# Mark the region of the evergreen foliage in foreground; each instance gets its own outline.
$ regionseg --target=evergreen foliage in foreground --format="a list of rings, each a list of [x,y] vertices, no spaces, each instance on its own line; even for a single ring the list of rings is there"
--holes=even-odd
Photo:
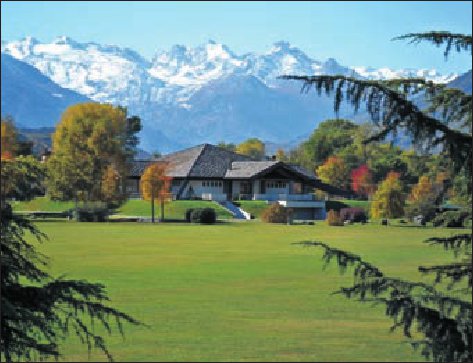
[[[472,287],[472,232],[444,238],[432,238],[426,241],[431,244],[441,244],[447,250],[454,250],[457,260],[449,264],[434,266],[419,266],[419,272],[435,274],[435,282],[448,281],[449,294],[442,293],[435,285],[408,281],[386,276],[375,266],[348,252],[332,248],[322,242],[306,241],[301,243],[306,246],[316,246],[324,249],[324,259],[327,263],[335,259],[342,273],[351,265],[354,269],[354,282],[352,286],[341,288],[339,292],[350,298],[381,303],[386,306],[385,314],[394,320],[393,329],[401,327],[405,336],[411,339],[412,347],[419,348],[424,356],[437,362],[472,362],[472,301],[456,297],[464,294],[471,297]],[[382,140],[389,134],[395,134],[401,129],[406,131],[413,137],[413,141],[428,149],[440,145],[457,173],[465,176],[464,191],[465,201],[470,206],[467,212],[471,218],[472,138],[471,130],[472,112],[472,100],[471,95],[420,79],[403,79],[384,81],[359,80],[351,77],[322,75],[318,76],[285,76],[281,78],[304,81],[302,91],[308,92],[313,86],[319,93],[333,94],[335,111],[339,110],[341,102],[345,100],[352,104],[357,111],[364,102],[372,120],[383,130],[364,142]],[[472,36],[445,32],[405,34],[395,39],[409,39],[413,42],[430,41],[438,46],[446,44],[445,57],[454,49],[458,51],[466,50],[471,52]],[[422,91],[431,106],[423,112],[407,97]],[[410,333],[414,327],[423,338],[415,340]],[[440,113],[439,120],[432,112]]]
[[[24,180],[27,175],[30,181],[37,174],[35,164],[21,159],[2,160],[2,181],[0,230],[1,240],[1,358],[7,362],[18,361],[35,361],[53,358],[57,359],[60,355],[58,343],[70,333],[74,333],[88,347],[89,353],[93,347],[102,350],[109,360],[113,359],[103,337],[95,332],[94,325],[101,325],[110,335],[115,321],[119,331],[123,336],[122,323],[140,324],[137,320],[127,314],[106,305],[108,298],[103,285],[91,283],[84,280],[72,280],[62,277],[54,278],[46,272],[47,258],[36,250],[26,239],[26,235],[30,234],[39,242],[45,241],[46,236],[28,220],[14,214],[6,198],[8,194],[20,199],[27,199],[34,194],[35,183],[18,184],[18,180]],[[3,173],[7,168],[10,172],[7,176]]]

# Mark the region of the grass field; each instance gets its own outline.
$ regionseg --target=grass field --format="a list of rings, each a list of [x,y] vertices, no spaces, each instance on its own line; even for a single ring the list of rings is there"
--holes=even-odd
[[[257,218],[259,218],[264,209],[268,208],[269,204],[265,201],[252,201],[240,200],[242,201],[238,201],[238,202],[243,210],[249,213]]]
[[[190,208],[204,208],[209,207],[215,209],[217,214],[217,218],[222,219],[232,218],[232,214],[217,203],[209,201],[184,201],[173,201],[165,204],[165,218],[174,219],[184,219],[186,210]],[[39,197],[30,201],[22,202],[13,202],[13,209],[16,211],[33,211],[56,212],[65,211],[74,207],[74,202],[68,202],[52,201],[45,197]],[[134,216],[147,217],[151,217],[151,209],[150,202],[139,200],[129,200],[115,212],[118,215]],[[155,214],[157,218],[160,216],[160,205],[156,201],[155,206]]]
[[[51,239],[37,248],[50,257],[50,271],[56,276],[66,273],[68,278],[84,279],[105,284],[113,306],[119,308],[146,323],[149,327],[125,326],[126,337],[124,342],[118,333],[106,338],[116,361],[423,361],[422,357],[408,345],[400,332],[389,333],[391,322],[385,318],[382,305],[374,307],[331,294],[336,289],[351,282],[350,274],[341,276],[334,266],[322,271],[321,251],[292,244],[304,240],[320,240],[361,255],[390,275],[419,280],[426,279],[417,272],[417,265],[441,263],[452,257],[441,248],[427,246],[421,242],[431,235],[449,236],[454,230],[367,225],[359,226],[330,227],[321,222],[313,226],[268,225],[255,221],[214,225],[125,223],[79,223],[68,221],[36,223]],[[72,336],[62,347],[65,361],[88,361],[87,348]],[[90,361],[106,360],[100,352],[93,351]]]

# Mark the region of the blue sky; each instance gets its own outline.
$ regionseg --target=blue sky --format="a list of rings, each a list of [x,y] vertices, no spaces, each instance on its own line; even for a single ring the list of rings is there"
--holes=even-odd
[[[471,68],[471,55],[466,53],[454,54],[446,63],[440,50],[431,44],[411,45],[401,41],[390,41],[393,37],[404,33],[434,30],[444,30],[471,34],[472,24],[472,5],[470,1],[456,2],[444,1],[412,2],[293,2],[127,2],[59,2],[23,1],[9,2],[1,1],[1,40],[15,40],[30,35],[42,41],[50,41],[60,35],[67,35],[80,42],[92,41],[132,48],[150,60],[157,49],[167,49],[174,44],[198,45],[210,39],[227,44],[237,55],[251,51],[262,52],[268,50],[275,41],[285,40],[300,48],[313,58],[324,61],[331,56],[344,65],[401,68],[435,68],[442,72],[462,72]]]

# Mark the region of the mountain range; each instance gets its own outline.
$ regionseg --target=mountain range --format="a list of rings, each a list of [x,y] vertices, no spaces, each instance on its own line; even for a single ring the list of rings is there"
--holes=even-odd
[[[281,80],[277,77],[285,74],[300,75],[340,74],[369,79],[386,79],[417,76],[444,83],[454,80],[458,74],[441,75],[436,70],[412,69],[393,70],[386,68],[355,67],[343,66],[333,58],[323,61],[313,59],[299,49],[283,41],[275,43],[267,52],[237,55],[226,46],[213,41],[194,47],[176,45],[167,50],[159,50],[151,60],[146,59],[132,49],[94,43],[80,43],[64,35],[47,44],[31,37],[9,42],[2,41],[2,114],[11,114],[20,126],[29,128],[55,125],[68,105],[89,100],[126,106],[130,114],[136,114],[142,119],[141,146],[144,150],[166,152],[205,142],[216,143],[221,141],[238,143],[249,137],[257,137],[271,144],[285,144],[311,132],[321,120],[335,117],[332,99],[312,93],[300,94],[300,83]],[[339,117],[353,117],[353,111],[347,107],[339,112]]]

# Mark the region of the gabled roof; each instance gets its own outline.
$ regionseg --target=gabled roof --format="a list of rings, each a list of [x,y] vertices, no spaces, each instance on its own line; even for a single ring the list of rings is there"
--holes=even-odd
[[[278,161],[257,161],[247,156],[238,154],[228,150],[208,144],[203,144],[186,149],[166,155],[155,161],[149,161],[141,160],[132,162],[130,176],[139,176],[143,174],[145,168],[153,162],[165,162],[169,163],[169,170],[168,175],[175,178],[214,178],[241,179],[254,178],[267,173],[275,169],[282,168],[293,173],[306,180],[313,182],[317,180],[314,174],[297,165],[289,164]]]
[[[174,177],[212,178],[223,178],[226,172],[230,167],[232,162],[237,161],[253,161],[250,157],[238,154],[225,149],[208,144],[203,144],[164,156],[158,160],[168,162],[170,166],[169,176]]]
[[[172,177],[187,177],[189,174],[196,161],[202,152],[206,144],[203,144],[166,155],[157,160],[162,161],[169,163],[169,170],[168,175]]]
[[[226,179],[239,178],[251,178],[264,171],[279,163],[278,161],[243,161],[241,162],[233,162],[230,167],[226,172],[225,177]]]
[[[225,179],[237,179],[256,178],[277,170],[283,170],[304,180],[311,183],[315,183],[317,179],[314,174],[312,174],[303,167],[285,163],[281,161],[245,161],[241,162],[233,162],[230,168],[225,175]]]

